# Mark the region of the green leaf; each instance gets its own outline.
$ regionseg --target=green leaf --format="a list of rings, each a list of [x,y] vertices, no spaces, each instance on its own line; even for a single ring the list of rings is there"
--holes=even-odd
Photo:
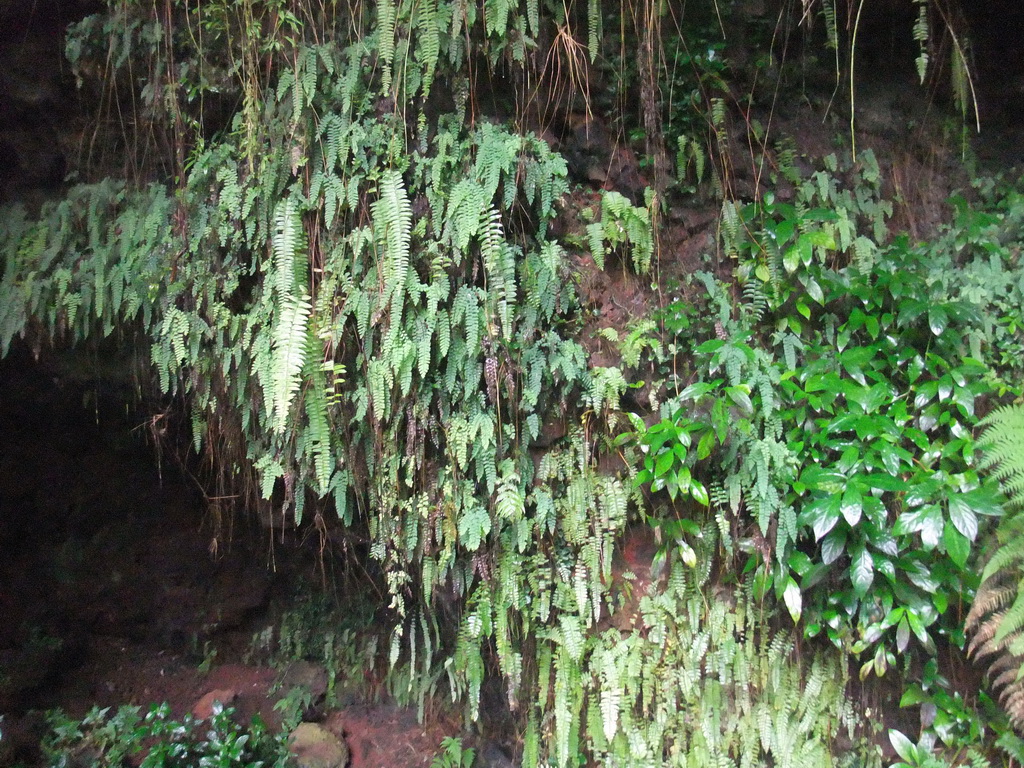
[[[914,765],[919,765],[921,762],[921,757],[920,750],[909,738],[899,731],[895,730],[889,730],[889,736],[890,742],[897,753],[902,759]]]
[[[901,654],[905,651],[908,644],[909,643],[910,631],[908,620],[905,615],[899,623],[897,627],[896,638],[896,645],[897,649]]]
[[[914,634],[925,648],[929,648],[934,645],[922,619],[915,611],[911,610],[907,612],[907,618],[909,621],[909,625]]]
[[[915,533],[921,533],[923,544],[928,548],[933,548],[937,545],[942,533],[944,523],[940,508],[936,504],[931,504],[900,514],[893,528],[894,535],[899,536]]]
[[[657,456],[654,470],[654,474],[658,477],[664,477],[672,467],[676,461],[676,457],[672,451],[665,451]]]
[[[715,435],[713,431],[709,429],[702,435],[699,441],[696,454],[698,460],[703,460],[709,456],[713,447]]]
[[[788,566],[801,577],[805,575],[813,566],[813,564],[809,556],[802,552],[796,551],[791,554],[787,559]]]
[[[699,345],[694,351],[697,353],[711,353],[716,352],[725,346],[726,342],[720,339],[713,339]]]
[[[1003,508],[993,486],[983,485],[968,492],[954,496],[958,503],[970,510],[972,514],[990,516],[1002,516]],[[966,520],[962,520],[966,527],[966,531],[958,526],[958,530],[969,538],[974,539],[969,533],[970,529],[969,524]],[[953,513],[951,508],[951,518]]]
[[[691,480],[690,487],[690,495],[700,504],[705,507],[709,506],[709,496],[708,492],[703,484],[696,480]]]
[[[697,557],[696,553],[688,543],[680,540],[679,545],[682,561],[687,567],[694,568],[697,563]]]
[[[822,542],[822,561],[827,565],[833,563],[845,552],[846,548],[847,535],[844,530],[837,529],[829,533]]]
[[[885,491],[899,492],[907,490],[908,486],[907,482],[900,478],[878,473],[872,473],[865,475],[861,475],[861,479],[870,487]]]
[[[791,617],[795,624],[799,622],[802,611],[802,596],[800,588],[793,578],[789,577],[786,582],[783,594],[783,599]]]
[[[753,413],[753,407],[747,387],[742,386],[731,386],[726,388],[726,393],[734,403],[742,409],[744,413],[748,415]]]
[[[816,500],[804,508],[800,516],[801,523],[805,525],[809,523],[812,527],[815,535],[815,542],[819,540],[831,531],[840,517],[840,499],[836,496],[827,496]]]
[[[960,533],[958,529],[950,521],[945,524],[943,535],[943,544],[948,555],[959,568],[964,568],[970,553],[971,543],[969,539]]]
[[[805,286],[809,295],[820,305],[824,305],[824,294],[820,286],[814,278],[808,278],[805,283]]]
[[[783,265],[787,273],[793,273],[800,265],[800,254],[797,246],[793,245],[786,249],[783,255]]]
[[[862,512],[862,498],[859,490],[855,485],[850,484],[843,495],[841,505],[841,513],[851,527],[855,527],[860,520]]]
[[[861,545],[853,551],[850,569],[851,579],[854,589],[854,593],[861,598],[865,596],[873,581],[874,573],[873,561],[869,552]]]

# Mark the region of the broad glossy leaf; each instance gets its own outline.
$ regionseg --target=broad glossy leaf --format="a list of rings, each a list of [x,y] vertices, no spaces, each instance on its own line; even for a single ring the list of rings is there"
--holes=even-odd
[[[724,347],[726,342],[720,339],[713,339],[703,343],[696,348],[695,353],[712,353],[717,351]]]
[[[936,505],[930,505],[927,507],[923,508],[925,512],[924,517],[924,524],[920,529],[923,547],[927,550],[931,550],[938,546],[943,531],[944,525],[940,508]]]
[[[932,332],[936,336],[941,336],[948,323],[948,316],[944,308],[933,304],[928,311],[929,326]]]
[[[801,481],[810,489],[824,491],[828,493],[840,493],[846,485],[846,476],[840,473],[817,466],[812,465],[805,468],[800,477]]]
[[[665,451],[657,456],[654,470],[654,474],[659,477],[664,477],[676,462],[676,457],[672,451]]]
[[[870,542],[873,547],[886,555],[893,557],[898,557],[898,545],[895,538],[891,535],[888,529],[879,532],[877,531],[871,535]]]
[[[904,571],[911,582],[925,592],[930,593],[936,592],[939,588],[939,583],[932,575],[930,571],[922,566],[918,565],[914,568],[908,568]]]
[[[874,576],[874,567],[872,557],[862,545],[853,551],[850,571],[854,592],[858,597],[863,598],[872,584]]]
[[[701,437],[697,449],[696,456],[698,460],[703,460],[709,456],[713,447],[715,435],[713,431],[707,429]]]
[[[684,564],[688,567],[692,568],[696,566],[697,562],[697,558],[696,553],[690,545],[684,541],[680,541],[679,544],[681,557]]]
[[[883,467],[894,477],[900,473],[904,466],[909,466],[912,462],[912,458],[908,452],[904,449],[883,441],[879,448],[879,453],[881,457]],[[904,490],[903,489],[888,489],[886,490]]]
[[[840,517],[840,498],[833,495],[817,499],[805,507],[800,516],[800,522],[804,525],[810,524],[815,534],[815,541],[819,540],[832,530]]]
[[[930,640],[925,623],[916,611],[909,610],[906,615],[909,622],[910,628],[921,643],[927,646]]]
[[[822,561],[827,565],[835,562],[838,558],[844,554],[846,549],[847,535],[845,531],[837,528],[827,535],[822,542]]]
[[[934,381],[926,381],[916,388],[916,392],[914,400],[915,409],[921,410],[938,396],[938,382]]]
[[[860,490],[855,485],[851,483],[843,494],[840,509],[843,516],[852,528],[860,521],[862,512],[862,502]]]
[[[896,636],[896,643],[897,649],[901,654],[905,651],[909,642],[910,630],[908,619],[904,616],[897,627]]]
[[[953,391],[953,382],[951,377],[948,374],[940,379],[938,383],[938,396],[940,401],[945,401],[950,397]]]
[[[882,574],[889,582],[894,582],[896,578],[896,573],[894,564],[889,558],[882,554],[878,553],[872,553],[872,557],[876,572]]]
[[[943,533],[943,543],[947,553],[952,561],[960,568],[964,568],[970,552],[970,540],[961,534],[950,522],[946,522]]]
[[[883,677],[888,667],[888,661],[885,648],[883,646],[879,646],[876,651],[874,659],[874,666],[875,672],[878,677]]]
[[[915,683],[908,686],[900,700],[899,705],[901,708],[908,707],[927,701],[931,700],[931,696],[925,692],[919,684]]]
[[[804,284],[807,289],[808,295],[820,305],[824,305],[824,294],[818,282],[813,278],[808,278]]]
[[[933,504],[903,512],[899,515],[893,529],[893,534],[897,536],[903,536],[921,531],[928,523],[930,517],[938,517],[941,521],[941,513],[937,505]]]
[[[717,388],[722,380],[717,380],[714,382],[696,382],[686,387],[679,395],[679,399],[683,401],[696,400]]]
[[[779,245],[783,245],[788,242],[795,232],[795,221],[791,218],[786,218],[779,222],[775,228],[774,232],[775,236],[775,240]],[[776,212],[782,214],[784,208],[792,206],[785,206],[781,205],[777,207]],[[793,213],[789,215],[795,215],[795,210]]]
[[[874,316],[868,316],[865,321],[865,324],[868,332],[872,339],[877,339],[880,331],[879,322]]]
[[[897,492],[907,490],[908,486],[907,482],[901,478],[879,473],[871,473],[869,474],[860,476],[862,480],[867,486],[881,490]]]
[[[907,506],[916,507],[926,503],[939,491],[943,484],[940,478],[930,477],[917,483],[913,487],[907,494],[904,501]]]
[[[995,516],[1002,516],[1003,508],[992,485],[982,485],[955,498],[967,505],[976,515]]]
[[[687,449],[685,445],[681,443],[676,443],[672,449],[672,453],[680,465],[684,465],[687,459]]]
[[[787,559],[787,564],[797,575],[803,577],[809,571],[813,564],[809,556],[802,552],[796,551],[791,554]]]
[[[843,351],[839,356],[839,360],[843,366],[849,369],[850,367],[861,368],[873,360],[877,353],[877,348],[874,346],[856,346]]]
[[[700,482],[696,480],[691,480],[690,485],[690,494],[693,498],[696,501],[703,506],[709,506],[709,495],[704,485]]]
[[[800,588],[791,576],[786,582],[783,594],[783,598],[789,613],[795,624],[798,623],[802,612],[802,596]]]
[[[742,386],[731,386],[726,388],[726,393],[733,401],[737,405],[748,415],[753,412],[753,406],[746,387]]]
[[[974,510],[970,504],[969,494],[965,495],[951,494],[949,501],[949,510],[950,520],[957,531],[970,541],[975,541],[978,531],[978,521]]]
[[[919,748],[906,736],[902,732],[895,730],[889,730],[889,736],[890,742],[897,753],[903,760],[912,765],[921,765],[924,756]]]
[[[787,248],[783,255],[783,266],[787,273],[793,273],[800,265],[800,255],[798,246],[794,245]]]
[[[904,615],[906,610],[904,606],[900,606],[891,610],[890,610],[881,623],[881,628],[884,630],[888,629],[900,622]]]
[[[691,472],[689,468],[684,466],[678,470],[676,477],[676,481],[684,490],[688,490],[691,484]]]

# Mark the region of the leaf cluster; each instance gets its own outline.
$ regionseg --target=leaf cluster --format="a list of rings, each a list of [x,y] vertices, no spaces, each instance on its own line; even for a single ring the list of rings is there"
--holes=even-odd
[[[209,720],[201,720],[188,715],[180,722],[172,719],[169,705],[154,705],[143,718],[138,707],[124,706],[113,712],[108,709],[93,708],[81,721],[69,720],[60,710],[49,714],[49,730],[43,741],[43,750],[48,768],[86,765],[95,768],[118,768],[130,762],[144,768],[188,768],[199,765],[220,768],[282,768],[289,763],[289,754],[284,736],[273,736],[261,722],[256,720],[247,728],[241,727],[232,719],[233,711],[216,704]]]

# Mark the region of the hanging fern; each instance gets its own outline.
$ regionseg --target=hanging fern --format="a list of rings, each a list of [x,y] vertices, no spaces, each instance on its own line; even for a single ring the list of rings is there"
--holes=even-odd
[[[396,6],[396,0],[377,0],[377,40],[380,57],[383,63],[382,84],[382,89],[385,93],[391,90],[392,76],[392,66],[395,55],[395,36],[398,10]]]
[[[381,182],[380,196],[374,207],[374,226],[384,250],[383,255],[384,266],[382,270],[383,294],[390,302],[390,323],[383,350],[385,357],[389,357],[402,323],[402,315],[405,302],[409,269],[412,223],[412,209],[399,171],[388,171]],[[393,364],[392,369],[397,370],[398,366]]]

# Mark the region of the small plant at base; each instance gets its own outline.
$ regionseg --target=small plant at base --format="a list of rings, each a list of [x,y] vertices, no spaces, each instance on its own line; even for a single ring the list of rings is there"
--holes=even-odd
[[[246,729],[232,721],[233,710],[216,705],[209,720],[198,720],[188,715],[180,722],[171,719],[169,705],[163,704],[152,708],[145,718],[140,717],[138,707],[123,706],[111,715],[110,709],[93,708],[81,721],[70,720],[60,711],[51,712],[48,717],[50,729],[42,745],[47,768],[66,768],[85,764],[93,768],[120,768],[130,762],[144,768],[277,768],[287,766],[289,754],[283,737],[274,737],[258,719]]]
[[[470,768],[474,762],[475,752],[472,748],[464,748],[460,737],[445,737],[441,743],[439,753],[432,759],[431,768]]]

